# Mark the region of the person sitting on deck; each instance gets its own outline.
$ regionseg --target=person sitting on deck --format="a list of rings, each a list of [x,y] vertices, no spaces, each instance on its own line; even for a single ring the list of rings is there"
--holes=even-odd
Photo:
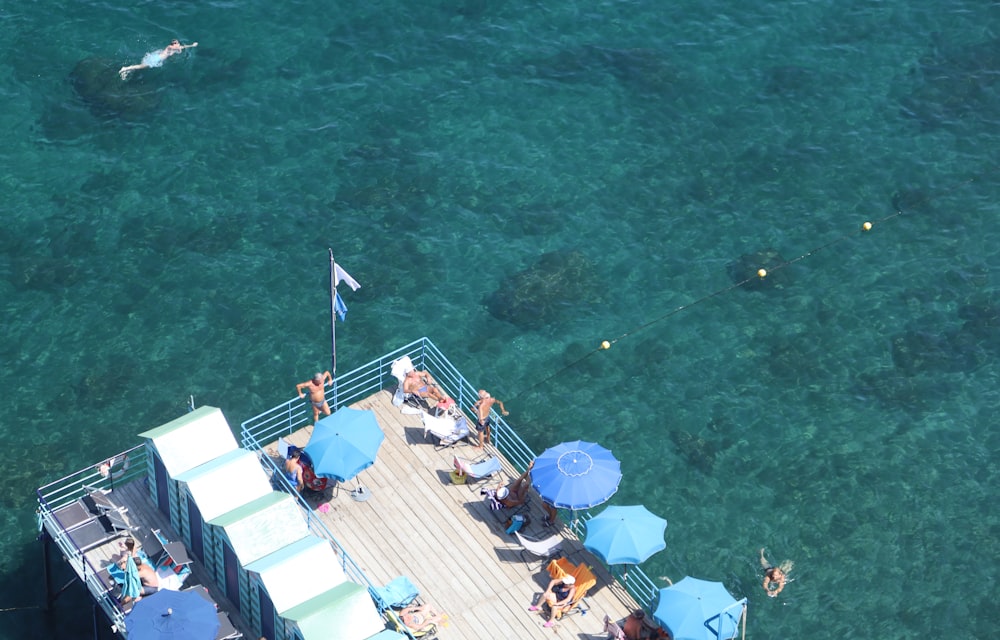
[[[145,563],[138,557],[134,557],[133,559],[137,567],[142,587],[142,596],[146,596],[151,595],[159,590],[159,579],[155,570],[149,564]]]
[[[543,627],[552,627],[556,617],[573,602],[576,592],[576,578],[570,574],[559,578],[555,578],[551,580],[539,603],[543,601],[548,604],[550,609],[549,618]],[[540,604],[530,606],[528,611],[537,611],[541,609]]]
[[[439,614],[429,605],[419,605],[405,608],[400,612],[400,617],[406,626],[415,631],[421,631],[433,624],[438,624],[445,623],[449,617],[445,614]]]
[[[636,609],[629,617],[625,619],[622,630],[627,640],[649,640],[668,637],[665,631],[653,629],[645,619],[645,612],[641,609]]]
[[[304,488],[303,468],[300,463],[301,453],[301,449],[295,448],[289,455],[288,459],[284,462],[284,473],[289,482],[294,485],[297,491],[301,492]]]
[[[437,402],[441,402],[445,400],[447,396],[442,392],[434,379],[426,370],[424,371],[414,369],[406,373],[403,385],[403,392],[422,398],[431,398]]]
[[[530,473],[535,461],[532,461],[521,475],[506,487],[498,485],[495,493],[497,501],[505,508],[515,508],[524,504],[528,497],[528,492],[531,486],[530,479]]]

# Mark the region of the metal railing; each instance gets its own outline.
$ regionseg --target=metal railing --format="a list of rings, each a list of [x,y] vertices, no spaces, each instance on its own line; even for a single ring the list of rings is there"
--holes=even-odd
[[[75,502],[93,490],[113,490],[116,485],[121,486],[145,477],[147,471],[146,450],[143,444],[104,460],[98,465],[85,468],[45,485],[37,490],[39,531],[49,536],[61,551],[66,561],[85,585],[99,607],[103,610],[115,629],[124,630],[124,614],[118,602],[112,595],[109,587],[101,578],[98,571],[86,557],[85,552],[79,548],[70,536],[65,524],[61,522],[56,511]],[[102,473],[102,467],[107,464],[106,473]]]
[[[469,410],[478,399],[478,391],[428,338],[424,337],[336,377],[333,386],[325,391],[332,412],[384,389],[394,390],[398,382],[391,374],[392,363],[407,355],[417,368],[429,370],[440,385],[462,410]],[[241,423],[240,435],[243,447],[261,452],[266,445],[311,424],[311,409],[308,402],[296,397]],[[521,472],[537,455],[497,412],[491,413],[493,443],[499,453]],[[623,567],[607,567],[632,598],[651,613],[660,588],[637,566],[629,567],[626,579]],[[357,571],[358,583],[374,586],[323,523],[313,513],[311,508],[298,496],[311,528],[315,527],[316,534],[333,542],[353,572]],[[572,512],[572,518],[562,518],[580,539],[584,538],[584,523],[593,516],[588,510]],[[296,491],[269,455],[262,455],[262,462],[286,489],[295,496]]]

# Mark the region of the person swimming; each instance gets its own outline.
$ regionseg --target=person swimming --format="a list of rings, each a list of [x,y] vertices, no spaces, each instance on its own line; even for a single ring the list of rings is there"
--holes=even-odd
[[[777,566],[772,566],[764,556],[765,548],[760,548],[760,561],[764,574],[762,585],[769,597],[776,597],[783,589],[788,581],[787,577],[794,567],[794,563],[790,560],[786,560]]]
[[[171,56],[181,52],[185,49],[199,46],[197,42],[187,45],[182,45],[179,40],[174,39],[167,47],[146,53],[139,64],[124,66],[119,70],[119,74],[122,80],[126,80],[128,76],[132,71],[140,69],[161,67],[166,59]]]

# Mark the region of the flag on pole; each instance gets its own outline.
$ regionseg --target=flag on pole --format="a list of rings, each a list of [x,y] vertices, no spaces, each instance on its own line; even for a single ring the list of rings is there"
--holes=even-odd
[[[348,310],[345,303],[340,296],[339,292],[335,292],[334,310],[341,321],[346,321],[346,314]]]
[[[334,286],[338,285],[342,282],[344,282],[355,291],[360,288],[361,285],[355,280],[338,264],[334,263],[335,282]]]

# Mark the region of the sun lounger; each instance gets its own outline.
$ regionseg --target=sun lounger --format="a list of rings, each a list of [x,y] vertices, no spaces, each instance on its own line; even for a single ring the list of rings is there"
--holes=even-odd
[[[470,434],[467,420],[463,417],[456,419],[449,416],[436,417],[427,413],[422,413],[425,439],[429,433],[439,440],[435,448],[440,449],[453,446]]]

